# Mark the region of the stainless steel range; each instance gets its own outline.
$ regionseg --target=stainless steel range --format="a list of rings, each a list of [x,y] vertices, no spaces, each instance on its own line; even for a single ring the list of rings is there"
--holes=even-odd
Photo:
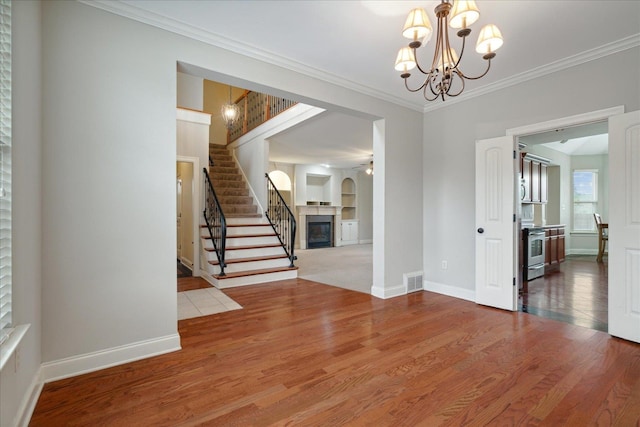
[[[544,275],[545,259],[545,230],[540,227],[523,228],[524,253],[525,267],[523,270],[523,281],[529,281]]]

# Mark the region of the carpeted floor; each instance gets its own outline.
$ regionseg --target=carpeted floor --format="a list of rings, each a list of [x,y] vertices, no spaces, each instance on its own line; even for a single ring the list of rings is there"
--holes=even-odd
[[[370,294],[373,281],[372,266],[372,244],[362,244],[328,248],[298,250],[294,253],[298,258],[295,264],[299,267],[298,277],[359,292]]]

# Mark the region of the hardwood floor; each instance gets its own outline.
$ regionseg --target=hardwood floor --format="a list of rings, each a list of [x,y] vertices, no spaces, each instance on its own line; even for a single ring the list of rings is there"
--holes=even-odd
[[[519,309],[528,313],[606,332],[608,331],[608,262],[595,262],[595,256],[568,256],[558,270],[542,277],[528,282],[524,292],[519,299]]]
[[[611,337],[606,333],[518,312],[506,312],[433,293],[421,292],[382,301],[369,295],[299,279],[224,290],[244,309],[178,322],[183,345],[181,351],[46,384],[33,414],[30,426],[265,426],[272,425],[311,426],[560,425],[580,426],[595,425],[637,426],[640,419],[640,345]]]

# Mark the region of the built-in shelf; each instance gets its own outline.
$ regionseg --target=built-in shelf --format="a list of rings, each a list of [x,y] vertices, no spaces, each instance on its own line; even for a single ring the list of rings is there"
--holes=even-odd
[[[356,186],[354,181],[350,178],[345,178],[342,182],[341,189],[342,216],[343,220],[350,220],[357,219],[356,212]]]

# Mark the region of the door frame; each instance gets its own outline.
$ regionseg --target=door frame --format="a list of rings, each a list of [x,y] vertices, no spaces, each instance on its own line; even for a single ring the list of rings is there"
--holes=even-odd
[[[609,108],[585,113],[556,119],[509,129],[506,130],[506,135],[513,137],[516,142],[518,137],[523,136],[551,131],[559,128],[574,127],[602,121],[608,121],[610,117],[626,113],[624,106],[617,106]],[[513,200],[516,205],[517,224],[521,224],[521,216],[520,205],[517,200]],[[521,243],[521,239],[515,239],[516,245],[514,253],[516,263]],[[517,155],[519,156],[519,151],[518,144],[516,144]],[[514,171],[514,182],[518,179]],[[515,292],[519,291],[515,288]]]
[[[200,171],[199,158],[195,157],[182,156],[178,155],[176,158],[176,169],[179,162],[192,163],[193,167],[193,175],[192,180],[193,186],[192,209],[193,224],[192,228],[193,246],[193,269],[192,274],[195,278],[201,276],[200,265],[201,252],[200,243],[200,231],[202,198],[201,189],[201,182],[202,178],[199,172]]]

